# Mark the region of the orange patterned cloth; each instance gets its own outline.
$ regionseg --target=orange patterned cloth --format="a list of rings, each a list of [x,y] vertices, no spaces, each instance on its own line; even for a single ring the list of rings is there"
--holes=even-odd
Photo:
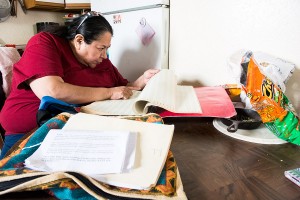
[[[30,174],[35,174],[38,172],[24,167],[24,160],[31,155],[38,147],[38,143],[42,142],[50,129],[61,129],[68,120],[71,115],[67,113],[62,113],[48,121],[35,131],[26,135],[19,143],[15,145],[9,155],[4,158],[0,161],[0,192],[19,185],[19,184],[24,183],[24,180],[15,181],[14,184],[10,184],[7,187],[7,180],[12,179],[18,180],[18,176],[28,175],[28,181],[44,176],[43,174],[39,175],[30,176]],[[128,188],[122,188],[100,183],[104,187],[109,191],[127,194],[125,196],[129,194],[150,195],[161,195],[171,197],[176,195],[177,164],[171,151],[169,151],[165,165],[156,186],[153,187],[148,190],[135,190]],[[26,188],[27,191],[38,190],[48,190],[50,194],[54,195],[58,198],[71,199],[78,197],[86,197],[86,199],[92,199],[94,198],[75,182],[70,178],[63,178],[61,179],[51,180],[45,183],[45,182]],[[148,114],[148,115],[136,117],[127,117],[127,119],[153,123],[163,123],[162,118],[156,114]],[[104,197],[113,198],[112,195],[102,190]],[[35,148],[25,148],[27,147],[33,147]],[[122,199],[126,199],[123,196]]]

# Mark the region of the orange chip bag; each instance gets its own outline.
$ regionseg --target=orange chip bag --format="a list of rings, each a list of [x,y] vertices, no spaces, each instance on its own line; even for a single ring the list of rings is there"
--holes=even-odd
[[[246,78],[242,79],[241,77],[242,88],[248,97],[253,108],[255,110],[259,113],[265,125],[277,136],[282,139],[295,144],[300,145],[299,119],[295,112],[293,107],[287,98],[278,86],[273,83],[271,79],[261,73],[261,72],[251,53],[247,52],[243,58],[242,65],[244,72],[246,72]]]
[[[269,122],[273,121],[277,118],[281,118],[285,116],[287,111],[281,106],[283,102],[282,103],[283,98],[282,96],[283,94],[279,88],[269,79],[261,73],[258,67],[251,56],[248,66],[247,79],[246,87],[243,88],[245,91],[253,107],[260,115],[264,123],[265,122]]]

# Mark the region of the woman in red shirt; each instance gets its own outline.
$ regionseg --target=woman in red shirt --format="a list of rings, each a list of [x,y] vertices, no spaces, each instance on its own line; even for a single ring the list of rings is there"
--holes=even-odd
[[[14,65],[13,72],[12,90],[5,103],[0,115],[0,122],[5,131],[5,143],[1,153],[1,159],[12,146],[16,142],[26,133],[37,127],[36,114],[40,105],[40,101],[43,96],[50,96],[68,103],[77,104],[82,104],[100,100],[111,99],[128,99],[132,94],[132,89],[139,90],[143,89],[149,79],[160,70],[154,69],[149,69],[135,81],[130,83],[120,74],[107,57],[107,50],[110,46],[113,33],[112,27],[104,17],[93,12],[89,12],[74,20],[69,26],[54,27],[46,32],[41,32],[35,35],[30,39],[22,56],[19,62]]]

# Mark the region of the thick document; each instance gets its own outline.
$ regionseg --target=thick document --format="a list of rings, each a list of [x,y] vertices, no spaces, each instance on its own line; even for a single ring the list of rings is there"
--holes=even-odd
[[[81,107],[81,112],[93,114],[106,115],[139,115],[146,114],[151,106],[159,107],[172,112],[179,113],[202,113],[201,105],[192,86],[185,86],[177,85],[176,75],[170,70],[164,69],[158,73],[151,78],[145,87],[142,91],[135,91],[131,98],[126,100],[111,100],[97,101],[85,106]]]
[[[117,118],[118,117],[108,117],[90,114],[78,113],[71,117],[63,128],[64,131],[69,130],[78,131],[82,130],[107,131],[126,131],[134,133],[137,133],[136,150],[134,166],[126,173],[103,174],[89,173],[89,176],[99,181],[115,186],[136,189],[148,189],[156,185],[156,184],[164,166],[170,147],[174,130],[174,125],[156,124]]]
[[[74,171],[88,175],[91,174],[126,173],[134,166],[137,135],[137,133],[126,131],[101,131],[73,130],[51,129],[37,150],[25,160],[25,166],[34,170],[50,172],[65,171]]]

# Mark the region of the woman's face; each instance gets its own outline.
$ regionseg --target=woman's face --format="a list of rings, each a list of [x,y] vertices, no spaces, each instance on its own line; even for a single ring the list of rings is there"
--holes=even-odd
[[[76,48],[77,59],[82,63],[92,68],[95,68],[97,64],[101,63],[103,59],[107,59],[107,51],[111,44],[111,40],[112,36],[110,32],[106,32],[100,36],[97,40],[95,40],[90,44],[85,43],[83,39],[79,45],[79,48]]]

